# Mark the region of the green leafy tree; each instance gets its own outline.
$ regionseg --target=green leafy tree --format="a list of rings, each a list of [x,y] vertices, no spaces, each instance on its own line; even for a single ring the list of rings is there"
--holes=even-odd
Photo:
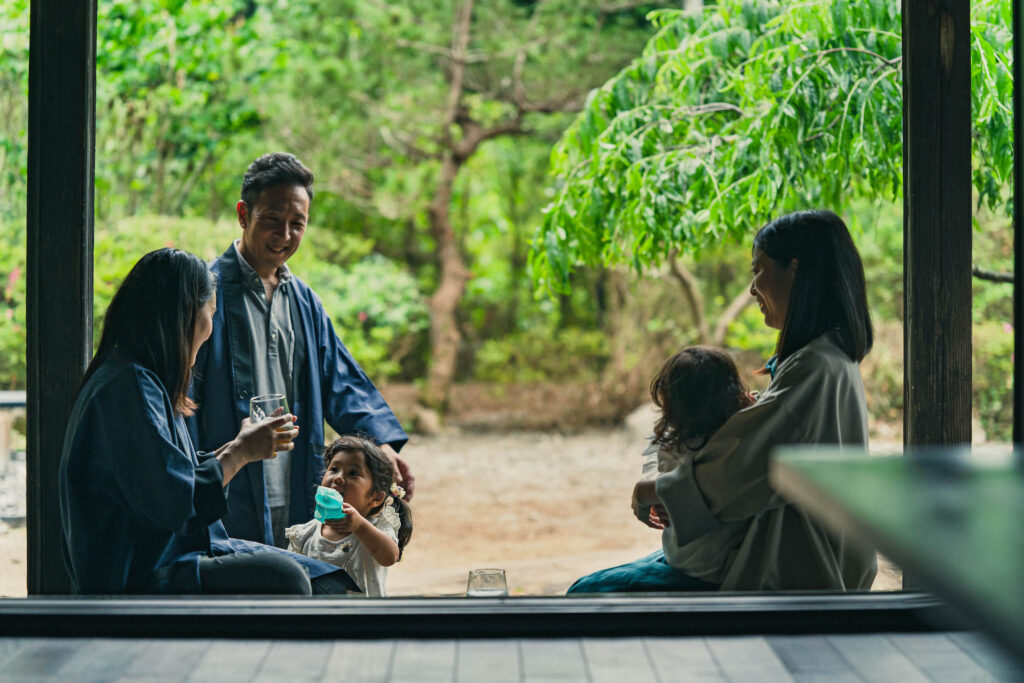
[[[843,212],[858,198],[896,200],[902,193],[901,27],[898,3],[879,0],[845,3],[816,0],[794,3],[724,0],[698,14],[667,10],[653,15],[659,29],[639,58],[594,93],[551,155],[558,186],[530,259],[540,287],[563,292],[577,264],[628,264],[640,271],[679,251],[693,253],[724,239],[740,240],[771,216],[799,208],[824,205]],[[1010,58],[1011,3],[988,0],[972,4],[972,32],[974,185],[982,204],[1009,210],[1007,186],[1012,170],[1012,128]]]
[[[25,275],[27,239],[25,219],[27,183],[27,88],[28,84],[29,0],[13,0],[0,5],[0,388],[9,389],[24,388],[26,328],[25,309],[26,282]]]
[[[301,2],[278,8],[276,16],[289,45],[289,71],[295,87],[292,102],[277,104],[278,137],[318,168],[326,168],[320,186],[405,227],[410,252],[425,255],[430,311],[430,366],[422,397],[428,405],[443,406],[454,378],[462,334],[457,313],[474,269],[463,243],[468,225],[456,210],[460,179],[476,155],[493,140],[519,136],[556,137],[567,121],[564,113],[578,110],[587,91],[605,80],[637,51],[651,33],[643,17],[645,10],[670,3],[608,3],[567,0],[523,0],[476,4],[472,0],[373,2],[338,2],[329,7]],[[518,172],[509,164],[510,177]]]
[[[206,185],[223,172],[218,162],[238,141],[241,134],[258,129],[261,120],[251,101],[252,93],[262,87],[281,64],[274,51],[275,43],[266,37],[270,30],[253,17],[251,4],[240,0],[109,0],[99,3],[97,46],[97,209],[100,216],[140,213],[180,215],[194,202],[207,197]],[[237,169],[230,173],[237,186]]]

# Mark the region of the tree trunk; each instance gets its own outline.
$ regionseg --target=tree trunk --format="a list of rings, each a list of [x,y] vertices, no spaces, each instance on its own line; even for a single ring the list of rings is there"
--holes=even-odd
[[[520,182],[524,174],[519,162],[515,160],[508,169],[509,189],[507,196],[507,207],[506,211],[509,223],[510,239],[510,286],[509,303],[505,318],[505,328],[507,332],[512,333],[516,332],[519,313],[519,305],[522,294],[526,262],[526,246],[522,234],[521,223],[523,219],[521,205],[521,193]]]
[[[452,154],[447,154],[443,160],[440,180],[429,208],[430,227],[436,243],[439,272],[438,288],[429,300],[430,324],[431,363],[422,397],[423,402],[432,409],[443,410],[447,401],[451,384],[455,374],[457,354],[461,338],[457,323],[456,312],[470,274],[464,263],[451,223],[450,206],[454,183],[461,165]]]
[[[711,336],[710,328],[707,321],[704,301],[696,277],[678,260],[676,250],[673,250],[669,257],[670,272],[682,289],[690,309],[694,323],[697,329],[698,337],[697,344],[710,344]]]
[[[429,408],[441,411],[445,408],[455,373],[457,356],[461,335],[457,326],[456,312],[469,277],[451,223],[451,202],[455,181],[462,165],[475,149],[475,145],[470,145],[464,149],[453,139],[452,130],[458,119],[461,106],[466,57],[470,35],[473,0],[466,0],[457,10],[452,43],[452,67],[450,76],[447,112],[441,128],[441,138],[445,147],[439,180],[428,211],[431,230],[435,243],[439,273],[437,290],[429,300],[431,363],[420,400]]]
[[[735,320],[746,306],[755,301],[754,297],[749,293],[749,289],[746,286],[732,301],[719,317],[710,341],[712,345],[721,347],[725,345],[728,325]]]

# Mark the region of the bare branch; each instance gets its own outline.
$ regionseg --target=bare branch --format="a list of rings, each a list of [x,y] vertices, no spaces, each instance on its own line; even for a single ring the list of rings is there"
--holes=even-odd
[[[451,49],[441,46],[429,43],[418,41],[414,41],[398,38],[394,43],[399,47],[410,48],[420,51],[438,55],[454,61],[455,55]]]
[[[707,344],[710,337],[710,330],[706,319],[704,302],[697,279],[678,259],[678,249],[672,249],[668,261],[670,272],[679,284],[686,298],[698,330],[700,344]]]
[[[831,122],[816,133],[802,140],[800,144],[805,144],[820,138],[824,136],[826,132],[833,128],[843,117],[842,113],[835,116]]]
[[[725,102],[713,102],[691,107],[678,108],[677,111],[689,116],[696,116],[713,113],[728,111],[742,115],[744,113],[742,109],[733,104]]]
[[[551,41],[552,36],[544,36],[524,44],[496,52],[470,51],[459,57],[449,48],[435,44],[408,40],[399,38],[395,40],[395,46],[412,49],[431,54],[437,55],[451,61],[459,60],[462,64],[476,64],[505,59],[518,55],[520,51],[543,45]]]
[[[518,114],[513,118],[496,124],[488,128],[484,128],[476,121],[466,116],[459,117],[457,121],[464,134],[462,139],[452,144],[453,153],[460,162],[468,159],[482,142],[505,135],[525,135],[527,131],[523,126],[522,114]]]
[[[598,9],[601,14],[612,14],[627,11],[641,6],[653,4],[650,0],[622,0],[619,2],[611,2],[599,6]]]
[[[388,126],[383,126],[379,129],[382,140],[390,147],[401,150],[408,157],[414,161],[422,161],[430,159],[437,159],[440,155],[427,151],[415,143],[413,136],[399,129]]]
[[[457,22],[453,29],[452,45],[451,49],[452,57],[452,68],[451,72],[447,108],[443,124],[443,134],[447,137],[451,135],[450,128],[455,122],[460,110],[460,104],[463,92],[463,80],[465,72],[465,58],[470,38],[470,27],[473,8],[473,0],[467,0],[458,9]]]
[[[517,48],[517,53],[512,72],[512,103],[516,108],[518,117],[528,113],[552,113],[566,111],[575,111],[581,108],[586,92],[570,91],[559,97],[541,102],[534,102],[527,96],[523,78],[528,50],[535,43],[525,42]],[[542,0],[535,5],[529,24],[526,30],[528,36],[536,29],[543,5],[546,0]]]
[[[735,320],[746,306],[756,300],[750,293],[746,286],[732,301],[722,314],[720,315],[716,324],[711,343],[716,346],[724,346],[725,339],[729,324]]]
[[[827,55],[837,53],[858,53],[867,55],[883,62],[883,66],[896,66],[902,62],[902,56],[891,59],[887,58],[876,52],[864,48],[850,47],[839,47],[822,50],[809,54],[800,57],[797,61],[814,58],[819,59]]]
[[[1002,283],[1014,283],[1014,273],[998,272],[984,269],[972,264],[972,275],[976,278],[983,280]]]
[[[518,49],[512,72],[513,88],[513,99],[519,109],[519,103],[526,101],[522,77],[527,55],[526,45],[522,45]],[[544,0],[540,0],[534,8],[533,13],[527,26],[526,31],[527,35],[531,35],[535,29],[539,19]]]

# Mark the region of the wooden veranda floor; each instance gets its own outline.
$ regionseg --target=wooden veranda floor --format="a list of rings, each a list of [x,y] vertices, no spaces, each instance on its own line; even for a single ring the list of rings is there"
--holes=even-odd
[[[814,636],[526,639],[313,641],[303,640],[0,638],[0,680],[5,681],[214,681],[609,681],[635,683],[650,681],[1013,681],[1024,680],[1024,672],[978,634],[950,633]]]

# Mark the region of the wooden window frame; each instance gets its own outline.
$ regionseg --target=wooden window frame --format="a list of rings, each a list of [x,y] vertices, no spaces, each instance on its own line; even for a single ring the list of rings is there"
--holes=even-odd
[[[29,599],[0,601],[0,632],[6,635],[319,636],[395,637],[845,632],[926,629],[945,613],[941,603],[927,594],[909,591],[894,594],[828,593],[759,595],[736,594],[587,598],[519,598],[502,601],[441,598],[369,600],[312,600],[185,598],[104,599],[41,597],[67,595],[69,584],[61,553],[59,512],[52,500],[66,421],[85,366],[91,356],[96,29],[97,0],[32,0],[30,39],[28,205],[28,571]],[[970,440],[970,131],[969,4],[966,0],[904,1],[905,255],[906,325],[905,444],[960,443]],[[1021,395],[1015,382],[1014,439],[1020,439]],[[1019,146],[1023,135],[1015,135],[1015,180],[1020,181]],[[1020,311],[1021,271],[1016,271],[1014,311]],[[1014,92],[1015,130],[1021,118],[1020,94]],[[1020,50],[1015,41],[1014,76],[1021,74]],[[1024,349],[1016,346],[1015,378],[1024,359]],[[1017,239],[1014,259],[1020,264],[1022,244]],[[1014,29],[1020,25],[1019,3],[1015,3]]]

